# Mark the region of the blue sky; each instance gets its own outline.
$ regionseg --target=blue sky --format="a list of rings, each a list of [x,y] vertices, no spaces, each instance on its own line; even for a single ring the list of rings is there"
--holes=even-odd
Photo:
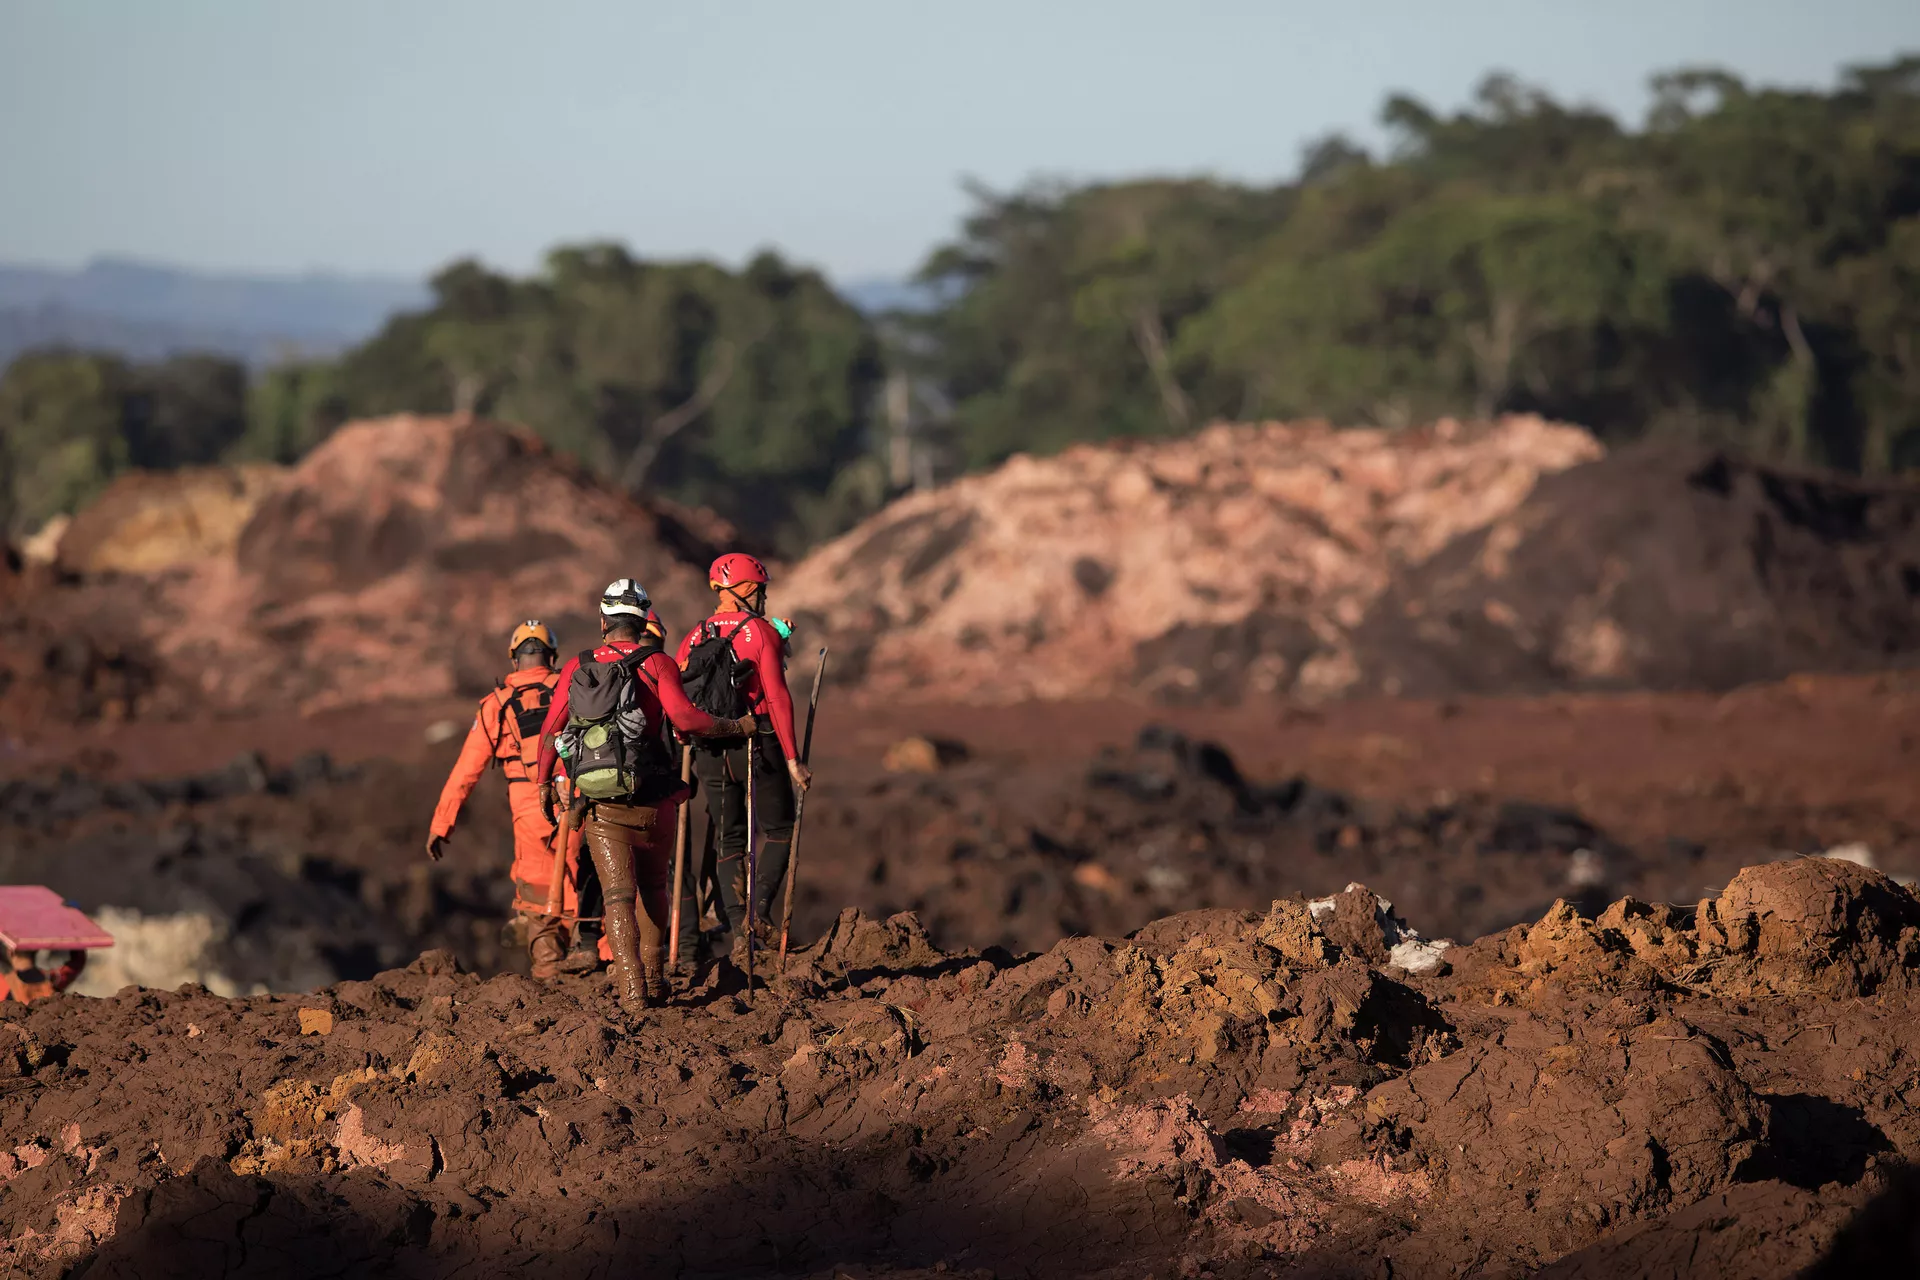
[[[1637,120],[1651,71],[1708,62],[1760,81],[1827,85],[1840,65],[1920,48],[1920,1],[1900,0],[1374,0],[1370,3],[927,0],[739,0],[706,4],[558,0],[0,0],[0,260],[74,264],[107,252],[215,269],[422,272],[463,253],[524,270],[558,241],[615,237],[646,256],[711,256],[731,263],[768,244],[845,280],[907,272],[964,212],[963,175],[1003,188],[1040,174],[1098,178],[1173,172],[1273,181],[1294,171],[1302,142],[1336,128],[1376,142],[1375,114],[1391,90],[1453,108],[1495,67]]]

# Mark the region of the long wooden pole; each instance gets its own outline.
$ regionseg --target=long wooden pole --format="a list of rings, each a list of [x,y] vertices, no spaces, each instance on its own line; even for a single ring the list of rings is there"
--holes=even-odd
[[[691,814],[690,800],[684,798],[679,807],[674,856],[673,895],[670,916],[670,934],[668,948],[668,971],[677,969],[678,952],[681,930],[683,893]],[[685,744],[682,753],[681,779],[684,788],[691,781],[692,761],[692,745]]]
[[[794,823],[792,832],[785,890],[779,953],[779,970],[784,977],[789,941],[789,930],[793,908],[799,865],[800,840],[806,793],[803,789],[796,797]],[[819,651],[818,661],[810,697],[800,756],[802,765],[809,765],[814,725],[829,650],[824,645]]]
[[[570,799],[556,827],[555,852],[550,878],[550,885],[545,915],[557,919],[563,915],[563,894],[567,877],[566,856],[573,826],[573,806]]]
[[[746,795],[746,846],[744,852],[744,873],[745,901],[743,906],[746,952],[747,999],[751,1003],[757,943],[754,930],[755,916],[755,844],[757,818],[754,776],[758,729],[747,738],[745,787]]]

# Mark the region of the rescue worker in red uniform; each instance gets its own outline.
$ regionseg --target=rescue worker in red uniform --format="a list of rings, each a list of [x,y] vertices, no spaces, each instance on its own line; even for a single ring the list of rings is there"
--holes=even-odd
[[[692,704],[682,687],[679,670],[648,625],[650,602],[644,589],[629,578],[610,583],[601,601],[603,644],[569,660],[556,677],[556,690],[540,731],[536,773],[541,806],[551,815],[559,798],[552,779],[559,758],[558,737],[570,727],[572,690],[584,663],[600,668],[629,662],[637,710],[646,727],[646,735],[621,753],[621,764],[607,772],[632,782],[611,798],[574,797],[585,847],[597,868],[604,896],[605,937],[613,957],[618,997],[629,1008],[655,1007],[666,999],[665,940],[668,923],[668,883],[677,809],[687,795],[663,736],[667,724],[687,735],[744,734],[751,722],[715,719]],[[587,793],[593,778],[577,757],[569,765],[576,789]]]
[[[598,967],[599,924],[585,920],[569,931],[560,919],[546,916],[556,829],[542,811],[533,774],[538,758],[540,734],[559,677],[552,668],[556,645],[551,630],[538,620],[527,620],[513,631],[508,648],[514,667],[481,702],[459,756],[443,788],[430,828],[427,853],[437,861],[473,788],[488,766],[499,765],[506,779],[513,824],[514,927],[528,949],[534,978],[550,979],[562,972],[589,972]],[[569,884],[564,909],[568,919],[599,916],[598,880],[581,877],[578,885]]]
[[[743,553],[729,553],[712,562],[709,586],[716,593],[718,610],[687,634],[676,653],[683,672],[692,664],[703,671],[710,662],[731,663],[732,677],[754,726],[751,734],[729,739],[715,739],[694,746],[694,769],[705,795],[711,826],[717,833],[717,871],[723,919],[714,950],[724,954],[768,941],[775,902],[779,902],[790,857],[796,793],[809,787],[812,775],[799,758],[793,701],[785,676],[786,642],[781,629],[765,613],[769,575],[762,561]],[[745,783],[749,767],[753,770],[755,815],[761,841],[754,873],[753,942],[748,942],[745,929],[745,855],[748,845]],[[693,956],[691,936],[699,909],[690,901],[682,903],[682,948]],[[702,690],[719,688],[724,681],[704,680]]]

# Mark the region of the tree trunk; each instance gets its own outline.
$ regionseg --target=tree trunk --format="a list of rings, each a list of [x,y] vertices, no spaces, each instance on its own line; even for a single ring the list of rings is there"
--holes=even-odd
[[[1167,339],[1163,323],[1156,307],[1143,306],[1136,311],[1134,328],[1136,341],[1156,382],[1166,420],[1171,431],[1176,434],[1185,434],[1191,427],[1191,405],[1173,372],[1167,352]]]
[[[1780,327],[1789,345],[1793,360],[1803,371],[1801,400],[1790,426],[1789,451],[1795,462],[1805,462],[1809,459],[1811,432],[1811,411],[1818,387],[1818,366],[1816,357],[1798,319],[1796,310],[1791,304],[1780,302],[1777,309]]]
[[[891,487],[897,491],[903,490],[913,483],[913,441],[911,433],[911,383],[905,372],[895,371],[887,378],[884,403],[889,427],[889,478]]]
[[[452,381],[453,414],[458,417],[473,417],[486,390],[486,378],[478,372],[470,369],[455,371]]]
[[[666,443],[676,434],[697,420],[707,412],[727,384],[735,366],[735,347],[729,342],[723,340],[717,344],[715,361],[693,394],[685,401],[644,427],[639,441],[630,455],[622,473],[622,485],[628,492],[638,492],[643,488]]]
[[[1513,382],[1513,367],[1518,353],[1523,323],[1523,308],[1516,299],[1503,297],[1495,299],[1485,326],[1463,325],[1464,335],[1473,358],[1475,377],[1475,396],[1474,415],[1481,420],[1490,419]]]

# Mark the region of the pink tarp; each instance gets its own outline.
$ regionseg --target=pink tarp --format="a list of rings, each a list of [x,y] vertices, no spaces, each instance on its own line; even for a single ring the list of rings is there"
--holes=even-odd
[[[93,949],[113,946],[113,937],[83,913],[69,906],[53,890],[37,885],[0,885],[0,943],[15,951]]]

